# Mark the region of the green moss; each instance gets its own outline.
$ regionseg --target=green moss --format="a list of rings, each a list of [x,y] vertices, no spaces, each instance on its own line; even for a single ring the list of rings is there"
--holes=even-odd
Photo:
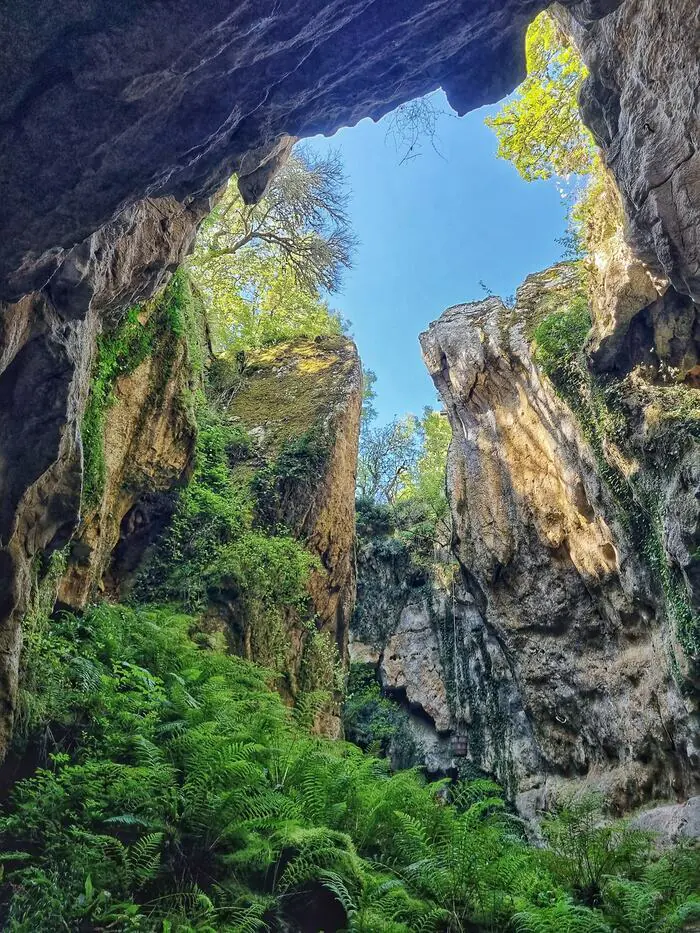
[[[333,440],[329,433],[324,431],[317,425],[300,436],[283,442],[277,455],[257,469],[251,479],[250,488],[256,502],[257,512],[261,520],[269,525],[273,524],[283,516],[293,525],[298,525],[296,513],[300,510],[305,511],[309,494],[315,490],[325,470]]]
[[[342,337],[325,337],[312,341],[301,339],[284,343],[245,355],[244,381],[230,402],[229,413],[249,429],[254,428],[263,430],[262,447],[270,459],[314,432],[322,431],[326,436],[329,418],[336,404],[343,399],[347,384],[347,375],[357,364],[352,342]]]
[[[174,276],[162,295],[148,303],[128,309],[118,326],[113,330],[98,338],[97,354],[92,375],[90,394],[82,422],[83,466],[83,507],[88,509],[97,505],[103,493],[106,469],[104,445],[105,420],[108,411],[115,401],[115,388],[118,378],[131,374],[147,358],[157,356],[159,363],[159,378],[154,388],[156,398],[163,390],[171,371],[177,345],[186,333],[191,332],[192,294],[186,274],[181,269]],[[193,346],[192,363],[194,373],[201,365]]]
[[[269,609],[300,608],[306,604],[308,576],[318,561],[282,528],[267,529],[254,527],[255,510],[249,482],[232,470],[237,461],[250,455],[251,445],[245,430],[202,402],[198,415],[198,433],[193,474],[186,488],[180,492],[172,521],[137,584],[136,595],[141,600],[178,600],[189,610],[202,610],[224,592],[249,604]]]

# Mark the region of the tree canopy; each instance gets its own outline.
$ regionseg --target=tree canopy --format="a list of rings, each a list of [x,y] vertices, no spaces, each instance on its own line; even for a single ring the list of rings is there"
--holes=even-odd
[[[371,505],[387,508],[391,514],[391,524],[404,536],[433,548],[436,544],[445,547],[449,545],[452,533],[451,516],[445,488],[447,452],[451,436],[451,429],[445,414],[426,407],[421,417],[407,415],[383,425],[376,425],[374,413],[363,419],[358,468],[357,495],[362,507]]]
[[[418,455],[412,467],[405,478],[399,497],[401,503],[419,503],[427,521],[433,526],[435,542],[445,547],[449,545],[452,533],[451,514],[446,492],[446,475],[447,453],[452,434],[449,422],[444,413],[426,407],[422,416],[416,423]]]
[[[416,419],[411,414],[401,418],[396,418],[384,425],[365,424],[361,435],[357,485],[359,497],[377,502],[393,504],[402,490],[416,462],[418,451],[416,441]]]
[[[546,179],[555,175],[588,174],[593,167],[596,151],[592,136],[582,123],[578,107],[578,93],[587,72],[576,50],[549,14],[543,12],[533,22],[528,30],[526,42],[527,76],[512,99],[505,102],[495,116],[487,118],[485,122],[496,133],[499,142],[498,156],[512,162],[525,180]]]
[[[308,337],[342,332],[342,318],[331,310],[323,295],[339,288],[342,272],[350,266],[355,242],[347,214],[348,189],[340,157],[334,153],[321,157],[299,148],[273,180],[263,199],[257,205],[245,205],[233,178],[220,201],[200,229],[195,251],[188,263],[190,274],[206,298],[215,350],[221,352],[268,345],[301,333]]]

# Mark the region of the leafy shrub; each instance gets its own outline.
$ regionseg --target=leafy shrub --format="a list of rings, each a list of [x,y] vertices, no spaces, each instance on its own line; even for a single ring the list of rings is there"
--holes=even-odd
[[[367,497],[357,497],[356,502],[356,521],[357,533],[360,538],[368,539],[390,535],[395,531],[395,523],[391,506],[386,503],[378,503]]]
[[[397,730],[398,709],[396,705],[383,696],[372,665],[355,663],[351,665],[343,714],[343,722],[348,738],[362,748],[384,755],[388,753],[389,745]]]
[[[575,361],[585,342],[591,327],[591,319],[587,301],[583,296],[576,296],[565,309],[548,314],[537,326],[534,331],[535,350],[534,354],[535,360],[554,381],[564,379],[568,370]]]
[[[257,603],[269,611],[276,607],[301,607],[307,600],[306,583],[318,560],[283,529],[259,530],[254,527],[255,506],[247,473],[235,471],[251,452],[250,442],[244,431],[202,402],[198,416],[199,425],[194,472],[188,485],[180,492],[173,520],[160,542],[153,558],[142,574],[135,593],[140,601],[177,600],[190,610],[202,608],[223,589],[250,604]]]

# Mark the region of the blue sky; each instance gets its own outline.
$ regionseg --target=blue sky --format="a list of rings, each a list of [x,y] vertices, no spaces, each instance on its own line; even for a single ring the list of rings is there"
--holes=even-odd
[[[426,404],[436,405],[436,394],[420,357],[418,334],[448,306],[484,297],[480,279],[496,294],[510,296],[527,274],[544,268],[561,258],[561,247],[554,241],[564,233],[566,211],[554,182],[524,183],[512,165],[496,158],[496,137],[483,123],[484,116],[498,107],[483,108],[462,118],[446,114],[438,123],[437,153],[425,144],[419,157],[404,162],[387,134],[385,121],[375,124],[368,119],[329,138],[316,137],[308,144],[319,150],[329,147],[341,151],[353,194],[349,210],[360,243],[353,268],[346,276],[342,293],[332,296],[331,304],[349,319],[364,365],[377,372],[377,409],[381,421],[409,412],[419,413]],[[441,95],[440,106],[448,107]]]

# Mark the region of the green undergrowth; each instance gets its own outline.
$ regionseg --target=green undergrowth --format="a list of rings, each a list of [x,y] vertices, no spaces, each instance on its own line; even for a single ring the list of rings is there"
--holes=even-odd
[[[629,388],[619,379],[598,380],[591,372],[585,359],[584,347],[591,325],[590,313],[584,299],[579,296],[542,319],[534,331],[534,359],[551,380],[557,392],[570,408],[594,454],[599,474],[610,491],[619,520],[661,587],[668,614],[674,625],[679,642],[690,659],[700,658],[700,619],[693,609],[679,571],[670,565],[663,543],[662,492],[664,472],[677,463],[688,444],[697,442],[700,410],[696,399],[690,397],[694,390],[679,386],[657,386],[646,390],[654,393],[663,415],[656,428],[645,441],[645,469],[632,471],[623,466],[625,460],[633,461],[636,455],[628,449],[630,437],[635,433],[624,401]]]
[[[154,390],[155,397],[164,388],[171,370],[178,342],[188,331],[187,311],[192,299],[189,283],[184,272],[178,271],[162,295],[142,306],[136,305],[128,309],[116,328],[101,335],[98,339],[97,354],[91,379],[90,394],[81,427],[84,460],[83,507],[92,508],[99,502],[104,488],[106,468],[104,442],[105,421],[108,410],[114,404],[116,383],[119,378],[133,373],[142,362],[150,357],[158,357],[160,375]]]
[[[328,448],[311,431],[282,445],[276,456],[262,457],[257,443],[231,409],[226,379],[219,370],[214,387],[206,374],[201,388],[194,395],[194,411],[197,433],[193,468],[185,486],[177,491],[173,517],[140,569],[131,599],[139,604],[161,601],[175,602],[188,612],[208,613],[225,620],[235,649],[278,673],[280,688],[309,712],[330,702],[338,687],[338,651],[326,635],[318,631],[308,591],[311,572],[322,570],[319,559],[305,547],[294,526],[294,504],[304,500],[307,485],[316,481]]]
[[[208,606],[223,601],[235,604],[245,626],[251,629],[251,651],[258,660],[281,672],[285,669],[287,650],[284,616],[293,610],[303,614],[308,608],[307,579],[319,562],[284,526],[261,523],[251,482],[256,473],[242,468],[252,455],[252,443],[246,431],[200,397],[197,415],[198,432],[193,473],[188,483],[178,494],[173,518],[141,572],[133,595],[137,602],[176,601],[187,611],[204,611]]]
[[[377,679],[377,672],[373,664],[353,663],[350,668],[343,711],[343,721],[346,737],[356,745],[378,756],[391,757],[393,767],[409,767],[415,760],[416,752],[408,724],[408,713],[398,702],[385,696]]]
[[[508,814],[496,786],[484,781],[454,785],[424,782],[413,770],[391,775],[383,762],[346,743],[310,736],[270,687],[267,672],[243,660],[212,649],[194,619],[169,608],[134,609],[104,605],[82,615],[60,614],[44,627],[41,658],[31,689],[37,698],[24,740],[36,748],[41,767],[16,783],[0,815],[0,921],[12,933],[52,933],[56,931],[247,931],[346,930],[382,933],[429,931],[552,933],[672,933],[700,914],[700,901],[691,895],[700,882],[697,852],[680,848],[657,859],[646,837],[621,825],[602,826],[593,801],[576,801],[544,822],[546,849],[528,846],[518,821]]]
[[[332,444],[332,438],[317,425],[312,427],[297,437],[283,442],[278,453],[256,470],[251,482],[251,490],[255,498],[259,515],[270,525],[281,515],[292,525],[302,525],[302,516],[312,494],[325,470]]]

